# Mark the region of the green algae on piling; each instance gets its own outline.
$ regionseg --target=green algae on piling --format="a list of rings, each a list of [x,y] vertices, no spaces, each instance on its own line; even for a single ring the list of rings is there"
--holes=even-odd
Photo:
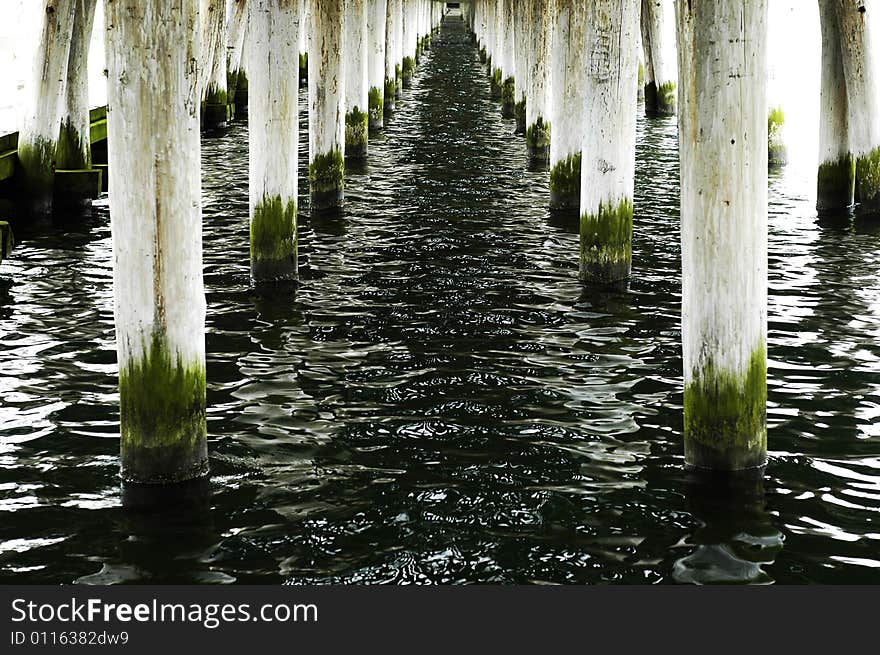
[[[578,152],[560,161],[551,169],[549,186],[550,192],[550,207],[557,209],[577,209],[580,205],[581,177],[581,166],[582,154]]]
[[[856,175],[856,161],[849,153],[834,161],[820,164],[817,177],[817,210],[822,211],[834,211],[848,208],[852,205],[855,193]]]
[[[402,69],[402,80],[404,87],[408,87],[411,84],[415,67],[415,60],[411,57],[404,57]]]
[[[338,207],[341,203],[344,190],[344,175],[345,167],[343,154],[340,149],[336,148],[326,153],[317,155],[309,165],[309,173],[310,195],[313,210],[323,210]]]
[[[632,257],[633,202],[627,198],[615,203],[600,203],[597,214],[582,214],[580,218],[580,269],[581,279],[586,282],[605,283],[615,283],[626,279],[630,276]]]
[[[19,143],[17,153],[20,170],[23,178],[23,192],[30,202],[34,203],[36,209],[46,209],[52,206],[42,207],[47,203],[51,203],[54,182],[55,158],[58,143],[38,136],[33,143]]]
[[[500,69],[496,68],[492,70],[491,79],[491,96],[494,98],[500,98],[502,95],[502,78],[501,80],[502,73]]]
[[[204,476],[208,471],[206,413],[206,371],[201,363],[184,361],[180,355],[172,356],[167,345],[166,334],[156,331],[146,346],[142,357],[131,361],[119,372],[122,478],[129,482],[152,484],[180,482]]]
[[[71,122],[68,117],[62,123],[56,148],[55,162],[58,169],[74,170],[87,169],[91,168],[91,149],[87,139],[83,139],[81,134]]]
[[[368,95],[368,103],[369,125],[369,130],[377,130],[383,128],[384,106],[384,99],[383,92],[387,95],[387,86],[384,90],[374,86],[369,88]]]
[[[297,204],[291,199],[284,203],[279,195],[265,197],[255,206],[250,226],[250,246],[252,277],[257,281],[288,280],[297,278]]]
[[[384,89],[383,112],[387,114],[395,110],[396,89],[396,80],[389,78],[385,78]]]
[[[503,81],[501,89],[502,109],[502,116],[506,118],[514,118],[515,114],[515,82],[513,77],[508,77]]]
[[[657,112],[662,115],[673,115],[676,113],[677,93],[677,86],[675,82],[669,81],[661,84],[657,91]]]
[[[686,462],[693,467],[721,470],[736,470],[760,467],[766,463],[767,436],[766,419],[767,386],[766,381],[766,345],[762,342],[753,350],[745,374],[736,374],[719,369],[710,359],[701,370],[693,371],[693,381],[686,386],[684,393],[684,429]]]
[[[526,142],[529,153],[534,157],[540,155],[549,156],[549,151],[551,136],[551,127],[549,122],[545,122],[543,117],[539,116],[533,124],[527,127],[526,132]]]
[[[873,212],[880,210],[880,146],[867,154],[857,157],[855,163],[855,199],[861,204],[861,209]]]
[[[520,101],[516,102],[514,108],[514,116],[516,123],[516,132],[519,134],[524,134],[526,130],[526,99],[523,97]]]
[[[346,114],[345,121],[345,153],[346,157],[364,157],[368,146],[369,116],[358,107],[354,107],[351,111]]]

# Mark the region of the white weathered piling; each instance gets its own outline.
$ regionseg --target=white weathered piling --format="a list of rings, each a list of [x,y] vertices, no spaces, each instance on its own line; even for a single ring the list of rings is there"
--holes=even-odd
[[[408,88],[411,86],[416,64],[416,54],[418,39],[418,9],[417,0],[402,0],[403,11],[402,12],[402,32],[403,46],[402,69],[402,83],[404,88]]]
[[[675,44],[668,43],[666,37],[666,21],[670,20],[673,9],[670,5],[671,0],[641,0],[641,36],[645,62],[644,71],[644,88],[645,108],[647,115],[674,115],[676,107],[676,82],[675,59],[672,48]]]
[[[553,0],[528,0],[527,10],[528,44],[528,59],[529,73],[527,79],[526,116],[526,143],[528,155],[533,162],[548,162],[550,154],[551,125],[549,115],[549,65],[551,28],[552,22],[551,11]]]
[[[311,209],[319,211],[341,207],[343,201],[345,129],[345,100],[343,57],[346,51],[343,36],[343,0],[310,0],[312,25],[310,42],[308,83],[309,103],[309,176]]]
[[[205,476],[208,470],[205,406],[205,300],[202,271],[202,233],[200,186],[199,92],[196,63],[200,34],[198,0],[130,0],[106,3],[106,45],[108,80],[108,162],[114,174],[110,180],[110,205],[113,252],[116,337],[119,368],[122,477],[129,482],[154,484],[173,483]]]
[[[37,217],[44,217],[52,213],[56,148],[59,135],[62,103],[64,96],[74,18],[75,0],[43,0],[44,7],[39,45],[36,49],[31,78],[34,82],[19,135],[18,156],[22,182],[22,192],[28,211]]]
[[[248,23],[248,0],[228,0],[227,7],[227,12],[229,19],[228,25],[227,54],[227,103],[236,105],[237,112],[239,82],[240,78],[246,77],[242,63],[245,39]],[[246,89],[246,79],[242,84],[242,88]],[[242,94],[247,92],[243,89]],[[300,4],[304,0],[299,0]]]
[[[820,20],[822,39],[819,150],[819,163],[817,185],[817,209],[821,212],[833,212],[847,209],[853,204],[855,185],[855,162],[850,151],[848,98],[841,44],[841,35],[837,15],[837,0],[819,0]]]
[[[345,78],[345,157],[351,159],[363,159],[367,156],[369,123],[368,100],[369,89],[368,72],[367,7],[367,0],[345,0],[344,19],[344,37],[345,49],[343,67]]]
[[[516,37],[515,26],[516,5],[514,0],[502,0],[502,19],[501,24],[502,36],[500,44],[501,98],[501,115],[506,118],[515,118],[516,91],[515,44]]]
[[[398,15],[394,25],[395,32],[393,41],[395,45],[395,96],[398,100],[402,98],[403,90],[404,86],[403,81],[403,71],[405,52],[404,20],[406,8],[406,0],[398,0]]]
[[[399,33],[399,23],[401,19],[401,0],[387,0],[385,31],[385,56],[384,107],[384,112],[390,114],[395,110],[398,93],[399,74],[397,56],[399,48],[397,40]]]
[[[551,46],[551,81],[550,88],[551,122],[553,134],[550,145],[550,208],[565,210],[578,210],[580,206],[581,156],[586,125],[584,118],[585,99],[584,92],[584,74],[586,69],[584,58],[584,48],[586,35],[585,8],[583,0],[555,0],[553,35]]]
[[[875,12],[880,12],[880,5],[859,0],[837,0],[837,10],[844,75],[846,81],[850,151],[855,161],[855,198],[862,212],[874,214],[880,213],[880,70],[879,34],[875,34]]]
[[[97,0],[74,0],[75,8],[68,62],[65,100],[61,117],[61,128],[56,150],[56,168],[61,169],[91,169],[90,122],[88,84],[88,57]]]
[[[307,83],[308,75],[308,59],[310,32],[310,10],[311,4],[310,0],[300,0],[300,22],[298,46],[299,52],[299,81],[300,85]]]
[[[633,45],[638,27],[639,0],[593,0],[587,4],[585,52],[590,53],[585,76],[585,111],[583,119],[587,125],[582,152],[580,214],[580,277],[585,282],[605,284],[619,283],[629,278],[632,259],[632,234],[636,128],[637,52]]]
[[[676,5],[679,52],[679,113],[683,282],[682,299],[685,459],[692,467],[733,470],[761,467],[766,461],[767,225],[767,0],[690,0]]]
[[[255,283],[297,279],[298,145],[299,0],[251,0],[247,64],[249,72],[249,171],[251,272]]]
[[[502,96],[503,75],[502,71],[504,28],[505,23],[504,18],[504,4],[505,0],[494,0],[492,7],[492,13],[491,38],[492,42],[490,66],[491,86],[491,96],[500,100]]]
[[[369,129],[373,131],[384,129],[384,108],[386,57],[386,22],[387,4],[386,0],[368,0],[367,8],[368,16],[367,36],[368,40],[368,101]]]
[[[202,91],[204,127],[207,131],[226,128],[228,118],[227,77],[227,37],[226,0],[201,0],[200,14],[201,30],[200,83]]]
[[[524,135],[526,130],[527,97],[526,90],[529,84],[529,33],[528,22],[531,18],[527,8],[528,0],[520,0],[514,4],[513,17],[513,53],[515,77],[514,92],[514,105],[515,133]]]

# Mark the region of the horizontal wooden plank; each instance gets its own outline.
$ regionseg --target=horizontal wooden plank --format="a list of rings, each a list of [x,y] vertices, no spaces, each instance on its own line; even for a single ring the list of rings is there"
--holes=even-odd
[[[107,122],[106,117],[102,119],[92,123],[90,127],[90,142],[93,144],[105,140],[107,137]]]
[[[17,161],[17,149],[12,149],[0,152],[0,180],[5,180],[13,177],[15,172]]]

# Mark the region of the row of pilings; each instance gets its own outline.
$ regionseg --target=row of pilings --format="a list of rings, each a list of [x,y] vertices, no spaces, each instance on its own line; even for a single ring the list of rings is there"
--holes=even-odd
[[[204,293],[201,268],[200,129],[220,127],[229,117],[231,84],[248,96],[251,270],[257,284],[295,280],[297,273],[297,100],[301,68],[307,68],[309,104],[309,183],[312,211],[333,210],[343,204],[345,159],[368,156],[370,128],[379,129],[413,76],[416,62],[443,14],[443,5],[425,0],[233,0],[106,0],[109,168],[117,345],[120,376],[122,472],[129,483],[162,484],[200,478],[207,473],[205,401]],[[639,38],[646,58],[642,76],[646,110],[652,114],[678,114],[681,168],[682,294],[685,460],[692,467],[725,470],[760,469],[766,461],[767,175],[770,122],[767,115],[767,0],[689,0],[675,3],[676,43],[662,43],[665,3],[646,0],[475,0],[461,5],[504,115],[515,119],[531,158],[550,165],[550,205],[577,210],[580,218],[580,277],[586,285],[624,285],[631,273]],[[822,134],[823,158],[818,177],[821,209],[848,209],[856,199],[864,210],[876,209],[880,200],[880,160],[876,80],[870,32],[874,17],[856,0],[821,0],[823,29]],[[66,78],[70,80],[77,20],[96,0],[45,0],[47,7],[37,96],[55,107],[35,109],[19,145],[22,168],[36,204],[45,204],[58,138]]]
[[[767,164],[784,160],[784,144],[780,143],[782,111],[768,108],[767,0],[474,0],[464,9],[502,115],[515,120],[530,159],[550,165],[550,207],[576,211],[580,218],[580,278],[588,285],[624,285],[631,275],[637,94],[642,91],[648,116],[678,114],[681,186],[682,300],[685,460],[691,467],[724,471],[761,469],[767,459]],[[822,35],[820,158],[817,183],[818,211],[880,214],[880,94],[873,12],[860,0],[819,0]],[[664,23],[675,20],[675,41],[664,42]],[[645,59],[643,66],[637,59],[640,38]]]

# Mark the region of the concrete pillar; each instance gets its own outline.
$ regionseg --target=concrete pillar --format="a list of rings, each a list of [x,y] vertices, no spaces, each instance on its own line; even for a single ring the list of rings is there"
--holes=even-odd
[[[553,134],[550,145],[550,207],[559,210],[578,210],[580,206],[581,162],[585,128],[584,111],[586,99],[584,93],[584,73],[586,68],[583,56],[586,35],[585,0],[555,0],[553,35],[551,46],[551,122]]]
[[[232,105],[237,105],[237,96],[239,85],[239,78],[244,76],[243,55],[244,44],[248,23],[248,0],[229,0],[227,4],[228,23],[227,54],[227,102]],[[301,4],[303,0],[298,0]]]
[[[850,148],[855,164],[855,199],[859,204],[859,211],[874,214],[880,213],[880,76],[878,52],[880,34],[875,34],[877,20],[874,16],[880,14],[880,4],[861,0],[836,0],[844,76],[846,82]]]
[[[258,283],[297,279],[298,144],[299,0],[251,0],[248,48],[249,92],[249,172],[251,269],[253,280]]]
[[[199,85],[192,55],[199,50],[199,0],[121,0],[106,3],[108,94],[108,157],[113,176],[110,180],[110,206],[113,247],[116,338],[119,369],[122,478],[129,483],[166,484],[200,478],[208,473],[205,403],[205,301],[202,270],[202,233],[200,186]],[[162,57],[146,56],[150,52],[162,53]]]
[[[514,107],[515,133],[524,135],[526,130],[526,123],[527,101],[526,90],[528,86],[529,70],[529,28],[528,23],[530,19],[527,5],[529,4],[528,0],[514,0],[513,23],[513,40],[515,83],[515,102]]]
[[[821,212],[833,212],[847,209],[853,204],[855,188],[855,161],[850,151],[848,95],[843,62],[843,54],[837,12],[837,0],[820,0],[819,4],[822,39],[821,72],[820,139],[819,147],[820,151],[817,186],[817,209]]]
[[[61,128],[56,150],[56,165],[58,169],[91,169],[89,98],[88,91],[88,57],[97,0],[74,0],[75,8],[68,62],[68,71],[64,104],[61,120]]]
[[[227,110],[227,70],[226,66],[227,42],[226,0],[201,0],[200,16],[201,24],[201,46],[200,65],[203,108],[203,123],[206,130],[225,129],[228,117]]]
[[[501,113],[504,118],[515,118],[516,90],[515,78],[516,74],[514,53],[516,46],[515,17],[516,11],[515,0],[502,0],[502,38],[500,43],[501,53]]]
[[[676,4],[678,39],[682,257],[683,263],[682,317],[685,463],[705,469],[734,470],[760,467],[766,463],[767,215],[767,0],[692,0]]]
[[[367,7],[368,23],[367,27],[368,49],[368,96],[369,130],[374,131],[382,130],[384,126],[384,109],[386,53],[386,22],[387,0],[367,0]]]
[[[18,152],[23,197],[30,213],[37,217],[45,217],[52,213],[55,161],[60,126],[62,102],[64,98],[75,7],[75,0],[44,0],[40,41],[36,49],[31,78],[34,82],[19,135]]]
[[[367,4],[367,0],[345,0],[344,21],[344,41],[345,47],[343,67],[345,78],[345,156],[350,159],[358,160],[366,158],[368,147],[369,117],[368,104],[369,87],[368,76]]]
[[[670,50],[674,44],[667,43],[665,24],[671,17],[672,9],[668,0],[641,0],[641,38],[645,61],[644,74],[644,88],[645,108],[647,115],[674,115],[676,110],[676,89],[675,58]]]
[[[528,57],[529,74],[527,79],[526,118],[526,142],[528,157],[534,162],[549,162],[551,130],[549,115],[549,61],[552,18],[550,14],[554,0],[528,0],[526,10]]]
[[[588,125],[583,144],[581,174],[580,223],[580,276],[583,282],[603,284],[621,283],[629,278],[632,258],[632,234],[636,128],[637,52],[633,46],[638,28],[639,0],[593,0],[587,3],[585,52],[591,53],[586,65],[584,122]]]
[[[399,33],[399,23],[401,19],[401,0],[387,0],[385,36],[385,70],[384,93],[384,113],[391,114],[396,108],[398,73],[397,53],[399,48],[397,40]]]
[[[310,42],[308,87],[309,99],[309,177],[311,206],[313,210],[320,211],[340,208],[343,201],[344,176],[345,120],[345,101],[343,55],[346,51],[343,36],[343,0],[310,0],[312,25]]]

